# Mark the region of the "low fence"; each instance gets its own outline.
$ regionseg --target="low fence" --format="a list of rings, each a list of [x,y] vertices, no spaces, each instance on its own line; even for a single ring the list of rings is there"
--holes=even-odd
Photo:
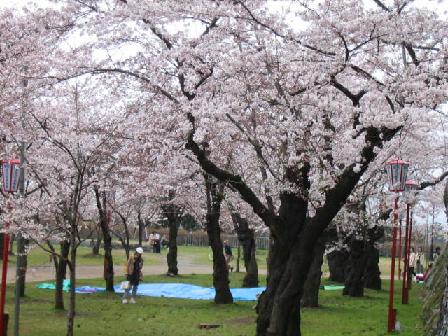
[[[180,234],[177,238],[177,244],[180,246],[209,246],[208,238],[206,234]],[[269,237],[255,237],[256,244],[256,248],[261,250],[268,249],[269,245]],[[221,237],[223,241],[228,241],[231,247],[237,247],[239,243],[236,235],[222,234]]]

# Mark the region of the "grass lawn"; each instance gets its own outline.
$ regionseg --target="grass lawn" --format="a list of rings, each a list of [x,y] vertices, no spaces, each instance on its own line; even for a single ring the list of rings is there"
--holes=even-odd
[[[153,335],[164,336],[229,335],[255,335],[255,312],[252,308],[254,302],[240,302],[230,305],[216,305],[207,301],[144,297],[138,298],[137,305],[122,305],[117,294],[77,294],[76,335],[82,336],[101,335],[119,336],[124,335],[142,336]],[[321,291],[321,307],[316,309],[304,309],[302,316],[302,328],[304,336],[331,335],[337,336],[354,335],[377,336],[386,334],[387,302],[387,291],[375,291],[367,290],[365,298],[351,298],[343,297],[340,291]],[[26,296],[22,303],[21,326],[21,335],[26,336],[36,335],[59,336],[65,334],[66,312],[55,312],[53,308],[53,291],[35,289],[32,284],[28,284]],[[400,298],[398,284],[397,285],[396,306],[402,327],[401,336],[423,336],[419,317],[421,305],[418,299],[421,290],[421,286],[414,286],[411,293],[411,303],[406,307],[398,303]],[[183,282],[206,286],[212,286],[211,275],[192,275],[173,278],[162,276],[147,276],[144,282]],[[209,330],[200,330],[197,325],[202,322],[223,324],[221,328]],[[13,313],[13,287],[8,287],[7,311]],[[240,287],[243,274],[232,273],[231,278],[231,286]],[[104,286],[104,281],[99,280],[80,280],[78,285]],[[388,287],[388,281],[383,281],[384,288]],[[13,316],[9,327],[12,328]],[[122,279],[117,278],[117,283]]]

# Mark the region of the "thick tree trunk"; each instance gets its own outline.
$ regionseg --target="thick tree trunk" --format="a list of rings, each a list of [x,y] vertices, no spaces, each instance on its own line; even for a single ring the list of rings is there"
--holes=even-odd
[[[325,251],[325,239],[320,238],[314,248],[314,257],[309,270],[304,287],[302,299],[301,303],[303,307],[319,307],[319,293],[321,282],[323,258]]]
[[[254,231],[249,228],[249,224],[246,219],[241,217],[239,213],[232,212],[232,219],[237,236],[243,250],[243,255],[244,263],[246,270],[246,274],[243,280],[243,287],[249,288],[252,287],[258,287],[258,267],[256,259],[256,246],[255,242]]]
[[[349,252],[344,249],[342,250],[335,250],[327,255],[327,259],[330,273],[329,280],[336,282],[344,283],[346,279],[347,266],[348,262]]]
[[[70,247],[70,241],[65,240],[60,243],[60,255],[55,262],[56,269],[55,276],[56,283],[55,294],[55,310],[64,310],[63,287],[63,281],[66,279],[67,261],[69,255]]]
[[[366,263],[365,247],[365,243],[363,240],[359,240],[355,238],[352,238],[349,245],[349,255],[347,273],[343,295],[346,295],[354,297],[362,297],[364,294],[364,274]]]
[[[261,294],[257,308],[258,317],[257,322],[257,336],[272,336],[276,335],[289,336],[300,336],[300,302],[307,273],[313,259],[314,245],[319,235],[319,231],[310,230],[306,233],[302,232],[304,227],[307,207],[305,203],[292,194],[286,192],[281,195],[281,205],[278,219],[283,222],[277,226],[282,228],[281,236],[271,230],[272,241],[269,258],[269,273],[266,290]],[[266,223],[272,228],[274,223]]]
[[[218,304],[226,304],[233,303],[233,298],[229,286],[228,271],[223,252],[223,246],[220,235],[221,230],[219,223],[220,213],[224,186],[220,183],[212,182],[212,177],[205,175],[206,189],[207,204],[206,225],[206,229],[213,256],[213,285],[216,292],[214,302]]]
[[[284,178],[300,192],[283,191],[280,195],[280,205],[278,213],[263,204],[256,194],[244,181],[242,177],[219,167],[209,159],[207,148],[195,142],[196,118],[189,112],[187,116],[192,128],[187,141],[186,148],[191,150],[195,155],[201,167],[206,173],[214,176],[224,183],[228,184],[238,191],[244,201],[251,205],[254,211],[264,222],[271,232],[274,242],[271,250],[268,268],[269,274],[267,282],[267,287],[260,297],[258,307],[257,336],[300,336],[300,302],[306,277],[313,259],[314,247],[320,237],[341,208],[365,171],[376,156],[375,147],[382,147],[383,143],[393,138],[400,128],[393,129],[368,127],[365,130],[365,145],[360,152],[362,158],[360,167],[356,167],[354,163],[345,167],[343,172],[339,174],[334,186],[324,191],[324,201],[316,209],[313,218],[307,218],[308,202],[308,195],[311,185],[309,178],[311,167],[306,158],[300,164],[285,168]],[[359,101],[352,101],[356,107]]]
[[[368,229],[368,239],[366,249],[366,263],[364,279],[365,283],[364,284],[365,287],[370,289],[381,290],[381,274],[379,266],[379,252],[375,245],[377,241],[381,239],[384,235],[384,228],[378,224],[373,227]]]
[[[178,226],[177,221],[171,221],[169,224],[169,239],[168,244],[169,250],[167,256],[168,271],[167,274],[172,275],[178,275],[177,258],[177,242]]]

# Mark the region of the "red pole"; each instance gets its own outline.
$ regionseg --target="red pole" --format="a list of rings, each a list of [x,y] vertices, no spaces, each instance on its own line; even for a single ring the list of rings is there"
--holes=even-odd
[[[398,280],[402,279],[401,278],[401,267],[402,249],[402,221],[400,218],[399,222],[399,226],[398,241]]]
[[[406,206],[406,217],[405,240],[405,254],[403,279],[402,288],[402,304],[408,304],[409,298],[409,247],[410,245],[409,240],[410,232],[409,234],[410,229],[409,212],[410,207],[408,203]]]
[[[398,210],[398,195],[395,199],[394,218],[393,222],[392,235],[391,268],[390,283],[389,294],[388,317],[388,324],[387,329],[389,333],[395,330],[396,310],[394,307],[394,286],[395,266],[396,244],[397,232]]]
[[[6,336],[5,331],[6,329],[4,311],[6,295],[6,289],[7,269],[8,263],[9,245],[10,239],[9,234],[4,234],[2,261],[2,275],[0,291],[0,336]]]

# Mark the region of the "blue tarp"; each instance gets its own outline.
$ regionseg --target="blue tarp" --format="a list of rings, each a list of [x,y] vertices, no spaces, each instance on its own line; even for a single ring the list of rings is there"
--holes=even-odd
[[[94,293],[104,291],[106,290],[104,288],[85,286],[81,286],[83,287],[77,287],[75,290],[76,293]],[[42,289],[46,289],[55,290],[55,283],[41,283],[36,285],[36,288]],[[64,280],[63,290],[65,291],[69,291],[70,289],[70,281],[68,280]]]
[[[215,295],[215,288],[208,288],[194,285],[178,283],[143,283],[139,285],[137,295],[147,296],[162,297],[188,299],[209,300],[213,300]],[[257,288],[231,288],[232,296],[235,301],[253,301],[257,300],[256,296],[266,289],[263,287],[259,287]],[[119,286],[115,286],[115,292],[120,293],[125,292]]]

